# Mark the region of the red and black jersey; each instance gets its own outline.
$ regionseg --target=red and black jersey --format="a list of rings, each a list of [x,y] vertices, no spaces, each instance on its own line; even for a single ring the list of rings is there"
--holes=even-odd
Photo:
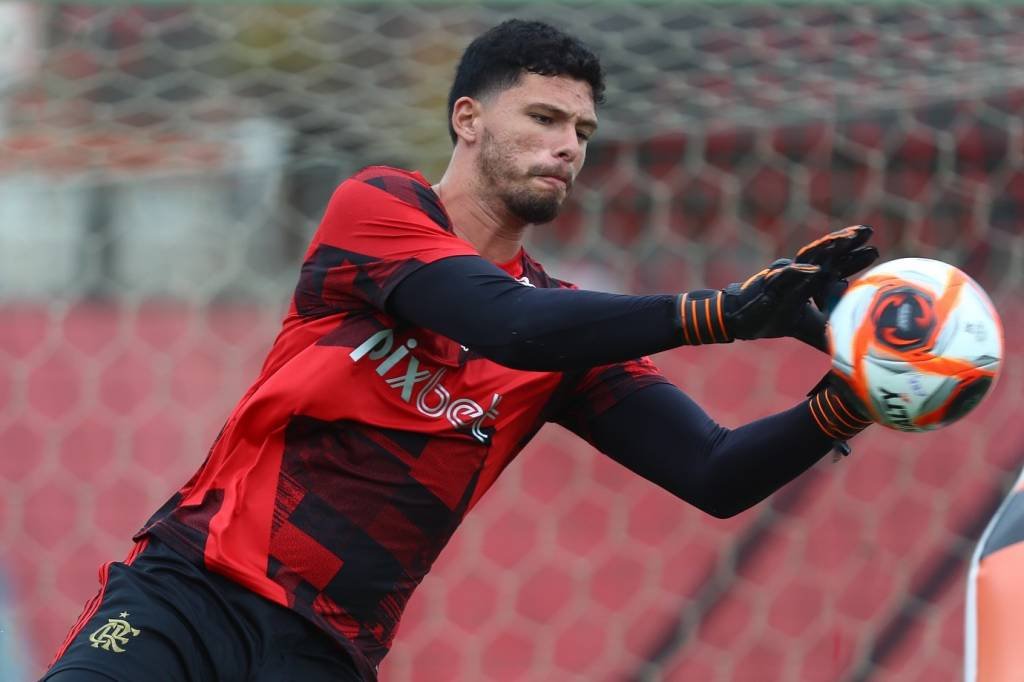
[[[386,313],[387,296],[404,277],[431,262],[449,257],[478,255],[472,246],[455,235],[441,201],[421,174],[374,166],[348,179],[336,190],[305,257],[292,305],[260,374],[234,410],[198,473],[153,516],[138,536],[152,534],[211,569],[312,620],[346,647],[367,672],[376,668],[390,646],[405,604],[469,509],[545,422],[556,421],[573,428],[641,387],[665,381],[647,358],[573,373],[512,370],[478,355],[452,340],[408,324]],[[524,286],[563,288],[573,286],[550,277],[523,251],[514,261],[499,266]]]

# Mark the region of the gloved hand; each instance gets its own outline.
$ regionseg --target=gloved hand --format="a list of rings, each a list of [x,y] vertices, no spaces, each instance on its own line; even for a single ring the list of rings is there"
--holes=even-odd
[[[854,225],[830,233],[804,246],[797,253],[793,262],[818,265],[821,269],[820,279],[813,288],[812,297],[819,310],[827,316],[848,287],[848,278],[871,265],[879,256],[877,248],[865,245],[873,234],[873,228],[863,225]]]
[[[865,245],[873,234],[873,229],[864,225],[854,225],[835,231],[802,247],[796,254],[795,262],[819,265],[822,271],[812,295],[815,305],[825,319],[848,288],[848,278],[871,265],[880,255],[875,247]],[[811,414],[822,431],[833,440],[835,451],[845,457],[852,451],[846,441],[873,423],[871,413],[844,378],[831,370],[808,394]],[[826,340],[820,348],[828,352]]]
[[[683,294],[680,305],[683,335],[688,344],[725,343],[738,339],[773,338],[791,336],[802,340],[820,349],[825,349],[824,318],[810,303],[813,287],[822,280],[820,266],[812,264],[797,264],[788,259],[780,259],[743,282],[730,284],[722,290],[699,290]]]
[[[851,453],[846,441],[869,426],[873,421],[871,412],[857,396],[855,391],[839,373],[830,370],[808,394],[809,399],[808,403],[813,418],[823,433],[833,440],[835,449],[844,456]]]
[[[682,295],[680,306],[683,335],[687,344],[724,343],[739,339],[791,337],[796,338],[824,352],[829,352],[825,331],[828,313],[848,287],[847,278],[871,264],[878,256],[877,248],[865,245],[873,233],[872,227],[857,225],[832,232],[800,249],[795,260],[780,259],[742,283],[733,283],[721,290],[698,290]]]

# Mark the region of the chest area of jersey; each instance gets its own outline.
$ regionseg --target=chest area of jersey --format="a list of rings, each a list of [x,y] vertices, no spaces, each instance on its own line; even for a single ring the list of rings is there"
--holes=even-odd
[[[450,429],[467,434],[481,443],[489,443],[496,429],[517,431],[529,428],[552,390],[558,385],[561,374],[545,372],[527,372],[510,369],[473,354],[450,339],[420,329],[400,330],[385,328],[369,334],[348,352],[354,378],[358,378],[369,410],[377,403],[389,410],[399,409],[409,420],[416,422],[416,430],[436,430]]]

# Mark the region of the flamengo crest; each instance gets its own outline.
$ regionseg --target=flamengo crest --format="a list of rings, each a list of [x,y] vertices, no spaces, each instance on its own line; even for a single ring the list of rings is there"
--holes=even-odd
[[[121,612],[118,619],[111,618],[103,625],[90,635],[89,639],[93,648],[101,648],[106,651],[111,651],[115,653],[121,653],[125,651],[124,646],[129,642],[129,636],[134,637],[139,635],[142,630],[132,627],[127,620],[128,612]]]

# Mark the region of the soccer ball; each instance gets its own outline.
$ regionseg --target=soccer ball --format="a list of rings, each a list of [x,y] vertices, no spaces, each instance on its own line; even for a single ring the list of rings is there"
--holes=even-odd
[[[913,432],[937,429],[958,420],[977,406],[995,383],[1003,356],[1003,334],[1000,319],[985,291],[965,273],[951,265],[931,259],[904,258],[877,265],[852,283],[829,316],[829,339],[833,369],[845,379],[859,399],[871,412],[874,420],[890,428]]]

